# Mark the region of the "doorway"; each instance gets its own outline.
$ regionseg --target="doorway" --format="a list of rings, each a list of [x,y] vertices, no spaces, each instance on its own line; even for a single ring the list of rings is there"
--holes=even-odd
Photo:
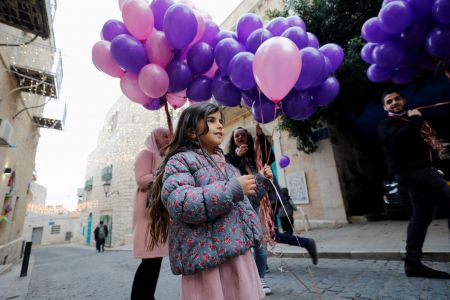
[[[32,232],[31,240],[34,245],[41,245],[42,241],[43,231],[43,227],[33,227]]]

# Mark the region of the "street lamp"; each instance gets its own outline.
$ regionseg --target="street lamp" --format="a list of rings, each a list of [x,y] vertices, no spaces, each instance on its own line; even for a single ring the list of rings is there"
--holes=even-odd
[[[114,191],[110,193],[109,192],[111,184],[109,181],[107,181],[103,183],[103,189],[105,193],[105,197],[108,197],[114,194],[119,194],[119,191]]]

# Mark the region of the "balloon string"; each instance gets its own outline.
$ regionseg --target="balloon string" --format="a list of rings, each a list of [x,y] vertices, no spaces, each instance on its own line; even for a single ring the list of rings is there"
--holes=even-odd
[[[318,299],[322,299],[321,296],[320,291],[318,287],[316,279],[310,266],[307,266],[306,268],[311,279],[311,280],[313,287],[314,292],[317,294]],[[287,217],[289,215],[285,207],[277,189],[272,179],[270,182],[277,196],[278,200],[275,207],[277,207],[279,201]],[[303,282],[302,280],[291,271],[287,269],[301,284],[310,291],[311,291]],[[291,221],[288,217],[289,224],[293,232],[295,232],[294,226]],[[299,237],[296,235],[294,235],[297,241],[298,245],[300,245]],[[303,257],[304,259],[305,257],[305,253],[302,253]],[[280,256],[281,257],[282,253]]]
[[[165,96],[164,97],[164,106],[166,117],[168,128],[171,134],[173,134],[173,126],[171,117],[168,106],[167,100]]]
[[[445,101],[447,102],[442,102],[430,105],[424,106],[422,106],[415,109],[419,110],[423,110],[437,107],[442,106],[444,106],[450,104],[450,101]]]

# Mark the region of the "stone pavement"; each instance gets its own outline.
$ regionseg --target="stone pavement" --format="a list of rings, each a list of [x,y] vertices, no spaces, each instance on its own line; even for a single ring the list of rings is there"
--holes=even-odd
[[[401,288],[408,289],[416,284],[415,279],[407,279],[402,272],[401,256],[404,252],[407,221],[384,221],[380,222],[358,223],[333,228],[315,229],[308,232],[302,232],[302,236],[315,238],[321,259],[318,267],[312,267],[316,275],[320,275],[319,287],[323,286],[327,293],[339,292],[342,297],[346,289],[341,283],[351,286],[353,280],[360,280],[358,274],[363,273],[368,283],[372,282],[378,286],[381,279],[388,282],[384,288],[390,295],[398,280],[401,280]],[[446,220],[434,220],[430,226],[424,247],[425,259],[446,262],[450,262],[450,241]],[[0,275],[0,299],[22,299],[26,293],[33,263],[30,262],[29,277],[19,278],[20,264],[14,266],[12,271],[5,274]],[[270,258],[271,269],[277,270],[280,262],[285,262],[289,266],[297,266],[310,265],[310,259],[298,259],[306,256],[304,249],[283,245],[277,245],[272,251],[277,257]],[[290,282],[283,289],[288,288],[297,298],[300,283],[292,273],[275,272],[268,274],[268,280],[282,283],[289,274]],[[138,261],[131,259],[130,244],[112,249],[107,249],[109,255],[120,255],[122,251],[132,262],[125,263],[131,265],[126,276],[133,276]],[[428,292],[436,286],[435,281],[419,279],[421,287],[422,299],[431,299]],[[74,244],[65,244],[51,247],[85,250],[94,255],[95,248]],[[393,274],[387,273],[376,275],[381,269],[396,270],[395,283],[388,283]],[[448,264],[433,263],[442,269],[449,268]],[[384,294],[377,293],[379,298],[368,297],[370,299],[384,299]],[[354,294],[354,298],[364,299],[356,294],[365,295],[362,291]],[[328,282],[326,278],[334,278],[333,271],[340,276]],[[285,292],[286,298],[272,298],[275,299],[291,299],[288,292]],[[32,253],[42,251],[38,247],[34,247]],[[316,299],[308,292],[309,298],[303,299]],[[362,282],[357,290],[364,289]],[[338,260],[329,260],[325,258],[341,258]],[[309,271],[304,271],[300,274],[309,274]],[[387,297],[386,299],[404,299]],[[447,285],[446,293],[450,295]],[[298,287],[295,287],[290,287],[290,283]],[[366,293],[373,295],[374,291]],[[339,269],[344,270],[341,275]],[[14,297],[19,294],[23,296]]]

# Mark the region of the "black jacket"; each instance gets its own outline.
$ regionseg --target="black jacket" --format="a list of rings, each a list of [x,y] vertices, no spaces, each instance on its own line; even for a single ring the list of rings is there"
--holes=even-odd
[[[380,139],[384,149],[390,175],[416,170],[422,168],[431,166],[431,148],[424,140],[420,132],[423,121],[421,116],[406,117],[389,117],[380,122],[378,129]]]
[[[100,227],[99,227],[100,225],[96,227],[94,231],[94,235],[96,242],[99,238],[99,231]],[[105,235],[105,240],[108,236],[108,229],[107,225],[104,224],[103,227],[104,227]]]

